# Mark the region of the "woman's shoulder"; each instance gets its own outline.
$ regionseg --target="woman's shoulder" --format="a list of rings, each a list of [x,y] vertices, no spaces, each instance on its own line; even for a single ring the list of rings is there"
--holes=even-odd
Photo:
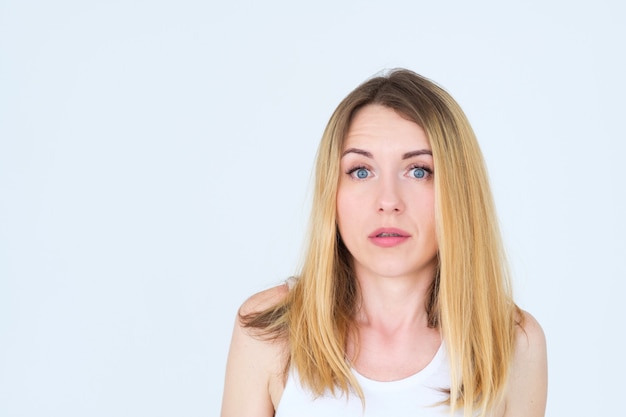
[[[257,293],[248,298],[241,306],[237,315],[227,362],[226,377],[222,409],[222,416],[241,415],[273,415],[273,410],[282,391],[282,375],[288,359],[288,353],[286,341],[282,339],[264,337],[258,334],[256,330],[245,325],[246,318],[262,312],[283,301],[289,292],[287,285],[283,284]],[[240,401],[243,397],[247,401]]]
[[[544,416],[547,397],[547,352],[545,335],[539,322],[528,312],[520,310],[520,314],[516,334],[514,353],[512,361],[506,398],[506,417],[527,416]]]
[[[244,301],[239,310],[240,316],[247,316],[247,315],[259,313],[281,303],[287,296],[291,285],[288,280],[281,284],[259,292],[254,294]]]
[[[516,330],[516,354],[514,360],[518,356],[541,354],[545,352],[546,348],[546,342],[545,335],[541,326],[537,320],[528,312],[521,309]]]

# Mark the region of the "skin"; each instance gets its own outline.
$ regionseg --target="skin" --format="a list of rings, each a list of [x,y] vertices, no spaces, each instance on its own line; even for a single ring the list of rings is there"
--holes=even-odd
[[[377,105],[371,105],[363,108],[355,115],[345,140],[341,163],[341,173],[337,198],[338,227],[343,241],[353,257],[355,270],[363,299],[363,305],[356,319],[359,327],[359,356],[356,355],[355,341],[350,341],[347,351],[357,371],[374,380],[388,381],[400,379],[418,372],[431,361],[441,342],[438,330],[427,327],[426,296],[435,273],[437,248],[435,229],[434,196],[434,165],[429,142],[422,128],[388,108]],[[373,242],[373,235],[382,228],[396,228],[409,238],[394,246],[381,248]],[[380,357],[387,358],[382,364]]]
[[[354,117],[344,144],[337,200],[338,227],[343,241],[354,258],[354,265],[362,296],[362,305],[355,318],[359,340],[348,340],[347,353],[357,371],[369,378],[382,381],[398,380],[418,372],[430,362],[442,342],[439,330],[427,327],[425,308],[428,289],[435,271],[437,247],[435,229],[433,176],[435,169],[428,140],[422,128],[388,108],[377,105],[369,105],[360,110]],[[283,369],[287,359],[285,342],[258,340],[236,320],[228,359],[221,417],[273,416],[284,389]],[[539,417],[545,414],[547,383],[546,343],[542,329],[533,317],[523,311],[523,327],[518,328],[514,355],[509,379],[502,401],[490,415],[500,417]],[[283,285],[254,295],[243,304],[240,311],[244,314],[264,309],[280,301],[289,290]],[[386,248],[376,244],[372,234],[381,228],[391,227],[401,230],[406,237],[397,244]]]

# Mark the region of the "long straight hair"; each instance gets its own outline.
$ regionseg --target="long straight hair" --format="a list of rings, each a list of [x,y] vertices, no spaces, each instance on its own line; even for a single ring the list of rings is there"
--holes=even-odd
[[[317,395],[338,390],[348,395],[352,389],[364,401],[363,394],[346,358],[346,340],[356,333],[354,318],[359,299],[359,292],[349,253],[339,237],[336,220],[336,200],[340,171],[339,164],[344,141],[354,114],[365,105],[378,104],[392,109],[423,128],[430,142],[435,168],[435,214],[439,268],[433,280],[427,309],[429,325],[440,329],[450,360],[451,381],[449,403],[452,411],[463,408],[465,415],[484,414],[501,400],[512,358],[516,323],[519,311],[512,298],[506,262],[484,161],[471,126],[461,108],[447,92],[433,82],[408,70],[398,69],[368,80],[353,91],[341,102],[329,120],[318,149],[308,246],[297,284],[281,303],[265,311],[241,317],[245,326],[260,330],[262,335],[287,339],[290,353],[289,365],[296,368],[302,383]]]

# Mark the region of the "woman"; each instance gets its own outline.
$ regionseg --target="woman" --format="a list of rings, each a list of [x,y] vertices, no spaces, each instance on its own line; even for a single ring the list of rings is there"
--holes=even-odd
[[[446,92],[432,82],[408,70],[396,70],[361,84],[342,101],[329,121],[318,151],[309,244],[300,276],[282,285],[252,296],[243,304],[235,327],[227,367],[221,417],[268,416],[418,416],[469,415],[543,417],[546,403],[547,373],[545,339],[539,323],[513,303],[497,222],[484,164],[475,136],[461,108]]]

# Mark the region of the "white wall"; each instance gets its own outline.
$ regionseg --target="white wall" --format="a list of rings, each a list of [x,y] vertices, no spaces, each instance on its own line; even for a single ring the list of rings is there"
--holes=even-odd
[[[0,1],[0,416],[211,416],[219,413],[226,353],[236,309],[246,297],[287,277],[296,270],[307,216],[307,195],[315,150],[326,121],[342,97],[363,80],[383,68],[405,66],[438,81],[458,99],[474,125],[487,160],[514,273],[517,301],[541,321],[549,343],[550,384],[547,416],[619,415],[625,369],[623,332],[626,246],[624,144],[626,12],[621,1],[434,2],[392,1],[241,2],[181,1],[6,1]]]

